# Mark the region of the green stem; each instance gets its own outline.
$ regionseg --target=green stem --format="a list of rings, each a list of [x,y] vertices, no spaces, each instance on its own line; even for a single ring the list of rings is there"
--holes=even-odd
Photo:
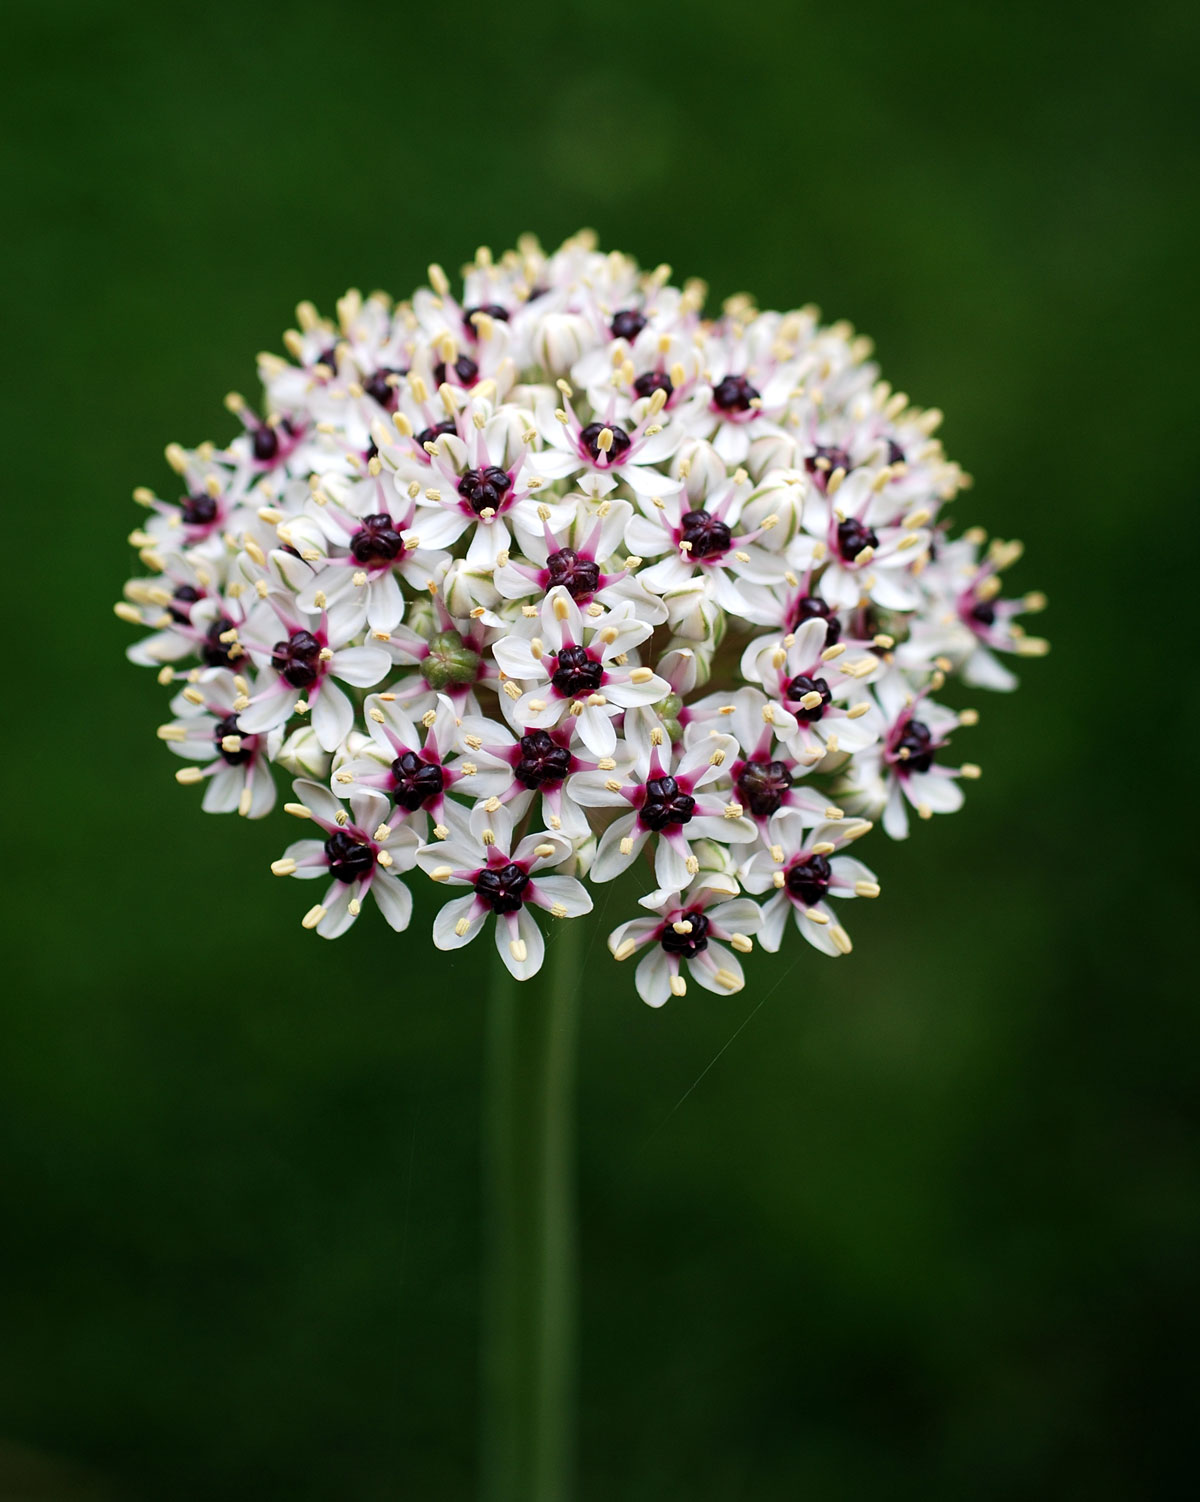
[[[482,1496],[489,1502],[566,1502],[572,1489],[575,1293],[574,1183],[574,1098],[581,941],[587,929],[581,920],[562,920],[552,926],[543,970],[532,980],[518,984],[496,956],[490,990],[484,1159],[488,1262],[484,1331],[484,1416]]]

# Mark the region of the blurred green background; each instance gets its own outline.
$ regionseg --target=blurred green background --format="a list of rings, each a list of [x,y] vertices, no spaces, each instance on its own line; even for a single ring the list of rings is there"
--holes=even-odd
[[[653,1014],[606,964],[586,975],[580,1111],[583,1499],[1152,1498],[1193,1495],[1200,1298],[1200,1139],[1191,852],[1181,824],[1195,716],[1185,507],[1195,508],[1196,15],[1177,5],[609,5],[385,7],[25,3],[10,11],[4,110],[8,616],[3,1001],[0,1017],[0,1498],[470,1498],[478,1406],[480,1096],[484,946],[452,959],[367,921],[328,947],[297,926],[306,895],[266,872],[288,831],[204,817],[154,734],[165,694],[121,656],[130,634],[109,609],[129,571],[134,484],[167,484],[162,444],[229,434],[222,393],[253,388],[253,354],[278,343],[301,296],[328,307],[348,283],[408,293],[433,257],[449,267],[532,228],[548,246],[585,223],[612,245],[776,307],[812,301],[874,336],[887,378],[948,415],[943,436],[977,482],[960,515],[1029,545],[1013,584],[1048,591],[1052,657],[1025,666],[1018,697],[970,696],[983,713],[962,752],[985,767],[962,815],[919,827],[906,847],[871,842],[885,897],[852,913],[855,956],[835,965],[801,944],[751,963],[749,989],[732,1000],[696,993]]]

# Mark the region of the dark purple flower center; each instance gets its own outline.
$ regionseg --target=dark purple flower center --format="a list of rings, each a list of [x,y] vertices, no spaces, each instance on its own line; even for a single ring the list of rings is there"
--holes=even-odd
[[[456,434],[457,428],[454,421],[448,419],[420,431],[416,436],[416,442],[423,450],[426,444],[435,444],[439,436],[447,434]]]
[[[609,466],[619,463],[624,455],[631,448],[631,439],[622,427],[615,425],[598,422],[593,422],[583,429],[580,435],[580,441],[595,462],[601,462],[604,458]],[[599,438],[606,428],[612,434],[611,441],[607,454],[599,446]]]
[[[530,882],[530,877],[520,864],[510,862],[504,866],[481,870],[477,875],[474,884],[475,893],[497,914],[506,914],[518,911],[523,905],[523,895]]]
[[[820,489],[824,490],[829,476],[836,470],[840,468],[848,474],[853,467],[848,452],[843,448],[836,446],[817,446],[813,454],[805,458],[805,469],[814,476]]]
[[[185,496],[181,501],[182,519],[185,524],[192,526],[205,526],[210,524],[216,519],[218,511],[218,500],[206,492]]]
[[[813,906],[823,900],[832,878],[832,868],[828,858],[820,854],[812,854],[798,860],[788,869],[785,880],[786,889],[790,895],[807,906]]]
[[[364,516],[361,527],[351,540],[350,551],[358,562],[367,564],[394,560],[403,548],[403,540],[390,515],[386,513],[375,513]]]
[[[535,790],[549,783],[561,783],[568,775],[571,765],[571,753],[554,740],[546,731],[538,730],[522,736],[519,741],[520,757],[514,769],[514,776],[526,789]]]
[[[167,607],[168,613],[177,624],[187,624],[190,620],[190,610],[186,608],[202,598],[202,593],[191,585],[182,585],[175,590],[172,599],[179,603]]]
[[[322,649],[321,643],[309,631],[301,629],[290,632],[288,639],[277,642],[273,647],[271,665],[292,687],[303,690],[316,683],[321,674],[320,654]]]
[[[546,566],[548,575],[547,588],[562,586],[576,600],[590,596],[599,587],[600,571],[598,566],[593,560],[580,558],[574,549],[563,548],[548,556]]]
[[[394,803],[410,812],[415,812],[443,793],[445,780],[442,766],[427,761],[412,751],[406,751],[393,761],[391,768],[393,783],[391,794]]]
[[[684,514],[681,520],[680,540],[690,545],[689,552],[692,559],[704,558],[725,553],[732,546],[732,534],[727,524],[718,517],[701,510],[693,510]]]
[[[873,642],[870,649],[875,656],[882,656],[886,649],[875,646],[873,640],[882,630],[882,623],[879,612],[869,603],[864,606],[860,606],[854,614],[851,628],[856,638]]]
[[[497,466],[467,469],[458,483],[458,493],[478,516],[485,510],[498,511],[512,485],[511,477],[505,470]]]
[[[645,785],[645,798],[638,812],[639,820],[644,827],[653,831],[661,831],[673,825],[684,825],[690,821],[695,811],[695,798],[681,788],[676,779],[670,776],[660,776],[648,780]]]
[[[551,679],[554,688],[565,697],[573,697],[580,694],[596,692],[601,686],[604,671],[602,663],[591,656],[587,648],[577,645],[566,646],[557,654],[556,663]]]
[[[651,397],[656,390],[663,390],[669,398],[675,388],[672,381],[666,372],[657,370],[643,373],[636,378],[633,384],[637,396],[644,398]]]
[[[344,830],[337,830],[324,842],[324,851],[332,876],[341,883],[349,884],[369,874],[375,865],[375,853],[373,849]]]
[[[775,814],[782,804],[785,795],[794,783],[787,764],[781,761],[760,761],[747,761],[735,779],[740,802],[754,817],[765,818]]]
[[[397,387],[389,377],[401,377],[405,372],[395,367],[380,367],[365,380],[364,387],[365,393],[387,411],[394,411],[398,404],[399,395]]]
[[[445,362],[438,362],[435,366],[433,372],[435,384],[439,386],[446,382],[451,376],[456,383],[464,387],[470,387],[478,380],[479,368],[476,362],[467,355],[459,355],[449,368]]]
[[[238,726],[237,716],[231,713],[216,723],[213,730],[213,742],[221,757],[231,766],[243,765],[253,756],[252,737],[242,736]],[[222,745],[222,741],[229,736],[241,736],[241,743],[240,748],[236,750],[228,750]]]
[[[797,675],[788,684],[784,692],[795,718],[811,724],[820,720],[832,698],[832,693],[825,678],[816,678],[806,675]],[[806,695],[814,692],[820,695],[821,702],[810,709],[799,706],[799,701]]]
[[[715,387],[713,393],[713,403],[720,410],[726,412],[745,412],[751,409],[752,403],[759,399],[760,393],[743,374],[728,374]]]
[[[331,372],[336,373],[337,369],[337,345],[331,345],[317,356],[315,363],[326,366]]]
[[[210,624],[205,634],[204,643],[200,650],[200,656],[205,665],[213,667],[231,667],[234,660],[230,649],[236,644],[221,641],[219,637],[233,629],[234,622],[228,617],[223,615]]]
[[[477,337],[477,328],[472,320],[474,314],[485,314],[495,320],[505,322],[509,321],[510,315],[507,309],[497,304],[492,303],[474,306],[464,310],[463,319],[464,326],[471,337]]]
[[[708,947],[709,918],[702,912],[693,910],[683,913],[677,921],[690,923],[690,931],[680,933],[669,923],[660,935],[660,944],[666,953],[690,959]]]
[[[905,463],[906,459],[903,449],[893,440],[889,438],[887,448],[888,463],[893,465]]]
[[[276,429],[268,424],[262,424],[255,429],[252,438],[252,451],[255,459],[264,463],[269,463],[277,457],[279,450],[279,438]]]
[[[995,607],[990,601],[980,600],[974,603],[969,612],[969,619],[976,624],[988,629],[994,625],[996,617]]]
[[[875,531],[856,518],[848,518],[837,525],[837,547],[842,560],[852,561],[867,547],[874,549],[879,546],[879,540]]]
[[[798,600],[793,608],[790,624],[790,630],[795,631],[808,620],[820,618],[826,621],[826,629],[823,650],[835,645],[840,639],[842,627],[836,612],[829,604],[817,597],[805,596]]]
[[[623,309],[614,315],[610,326],[613,337],[633,341],[646,326],[647,320],[639,309]]]
[[[894,742],[891,751],[891,759],[901,764],[904,770],[912,772],[927,772],[932,765],[936,748],[933,733],[925,723],[911,718],[906,724],[902,733]]]

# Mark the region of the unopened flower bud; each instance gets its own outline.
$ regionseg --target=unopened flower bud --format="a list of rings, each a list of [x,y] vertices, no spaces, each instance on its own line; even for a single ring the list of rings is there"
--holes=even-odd
[[[678,717],[683,707],[683,700],[676,694],[670,694],[653,706],[655,712],[663,723],[663,727],[672,743],[677,742],[682,738],[683,729]]]
[[[326,779],[330,773],[332,756],[322,748],[311,726],[303,725],[286,738],[275,755],[274,760],[292,774],[320,781]]]
[[[346,763],[367,756],[381,758],[382,754],[377,744],[372,737],[358,730],[352,730],[334,754],[331,771],[335,773]]]
[[[751,442],[746,462],[746,467],[751,477],[758,481],[774,470],[795,468],[799,457],[797,440],[785,433],[767,433]]]
[[[443,601],[450,614],[458,618],[467,618],[479,608],[490,610],[499,603],[500,597],[494,585],[492,571],[468,563],[464,560],[454,560],[441,580],[440,590]]]
[[[553,378],[566,375],[572,366],[595,342],[596,335],[587,320],[577,315],[565,313],[549,313],[542,321],[533,338],[533,356]]]
[[[441,690],[454,685],[470,684],[476,680],[480,664],[479,654],[467,647],[458,631],[449,630],[437,633],[430,641],[430,651],[423,664],[424,677],[434,690]]]
[[[672,474],[677,477],[682,473],[686,475],[684,483],[687,496],[692,501],[702,500],[708,493],[726,480],[727,472],[724,462],[709,442],[694,440],[683,444],[676,454],[672,466]]]

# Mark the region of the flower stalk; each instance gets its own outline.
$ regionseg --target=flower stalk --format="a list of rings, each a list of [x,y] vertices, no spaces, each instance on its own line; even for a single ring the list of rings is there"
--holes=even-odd
[[[483,1361],[484,1414],[481,1494],[485,1502],[565,1502],[572,1490],[576,1320],[574,1122],[578,1012],[583,944],[592,927],[578,920],[554,924],[543,970],[529,982],[518,983],[498,956],[492,962],[487,1040],[484,1162],[487,1253]]]

